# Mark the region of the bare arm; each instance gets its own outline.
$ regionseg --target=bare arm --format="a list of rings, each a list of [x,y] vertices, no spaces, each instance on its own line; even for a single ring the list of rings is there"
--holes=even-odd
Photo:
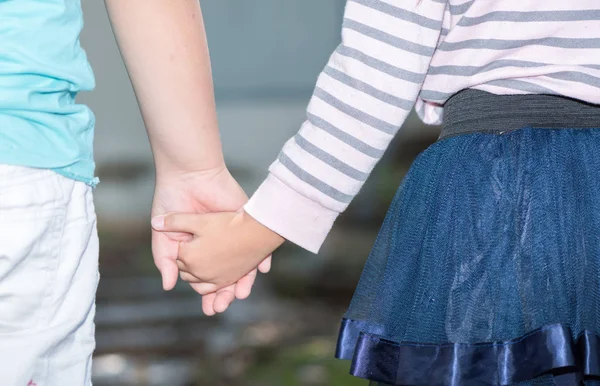
[[[203,20],[198,0],[105,0],[115,35],[128,70],[142,113],[151,143],[157,171],[157,180],[152,211],[153,216],[174,212],[203,213],[239,210],[247,200],[245,193],[228,172],[224,163],[218,129],[209,56]],[[155,262],[163,277],[163,287],[168,290],[174,287],[179,273],[176,263],[180,235],[153,232],[152,248]],[[193,283],[192,287],[203,295],[203,309],[208,315],[224,311],[236,296],[242,298],[248,296],[256,275],[255,269],[236,284],[211,294],[204,283]],[[268,270],[269,260],[265,261],[263,271]]]
[[[202,15],[198,0],[105,0],[117,41],[124,59],[142,112],[154,155],[158,178],[167,173],[183,173],[224,168],[215,108],[210,62]]]

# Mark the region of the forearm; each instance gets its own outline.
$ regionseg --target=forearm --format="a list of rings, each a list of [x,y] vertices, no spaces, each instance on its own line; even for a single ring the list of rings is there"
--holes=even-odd
[[[130,76],[150,139],[158,175],[176,172],[189,172],[218,169],[224,166],[216,115],[210,62],[203,20],[198,0],[105,0],[115,35]]]

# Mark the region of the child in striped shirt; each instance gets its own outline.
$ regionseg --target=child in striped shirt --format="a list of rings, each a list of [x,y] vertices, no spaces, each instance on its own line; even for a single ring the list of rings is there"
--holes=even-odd
[[[599,384],[600,366],[600,108],[600,6],[596,0],[569,2],[561,0],[348,0],[341,41],[320,76],[303,127],[285,144],[268,177],[241,212],[203,215],[173,214],[153,219],[155,230],[193,232],[195,239],[180,246],[178,263],[182,277],[193,283],[209,283],[223,288],[248,273],[287,239],[316,254],[337,217],[357,193],[413,107],[427,124],[444,124],[440,139],[418,156],[398,190],[365,268],[349,309],[343,320],[336,356],[353,361],[351,373],[380,384],[405,385],[556,385]]]

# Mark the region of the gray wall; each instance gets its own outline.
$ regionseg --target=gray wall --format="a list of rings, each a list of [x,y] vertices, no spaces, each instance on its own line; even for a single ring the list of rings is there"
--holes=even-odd
[[[317,74],[322,70],[326,60],[339,40],[343,1],[338,0],[213,0],[202,2],[203,9],[214,69],[215,83],[218,95],[228,95],[237,93],[262,95],[269,92],[288,93],[312,91]]]

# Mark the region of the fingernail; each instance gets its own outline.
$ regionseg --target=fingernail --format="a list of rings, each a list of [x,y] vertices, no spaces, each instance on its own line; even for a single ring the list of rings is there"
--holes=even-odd
[[[164,217],[165,216],[157,216],[153,218],[152,217],[151,223],[152,227],[157,230],[163,229],[165,220]]]

